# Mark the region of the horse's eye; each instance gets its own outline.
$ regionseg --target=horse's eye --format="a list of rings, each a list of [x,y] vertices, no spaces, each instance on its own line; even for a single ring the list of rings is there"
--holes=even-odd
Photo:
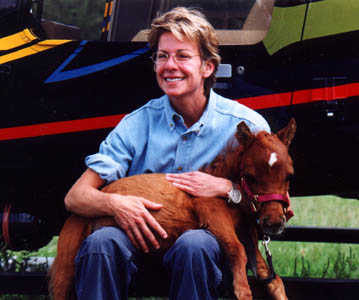
[[[245,174],[244,177],[248,184],[256,184],[257,182],[257,180],[255,176],[249,174]]]

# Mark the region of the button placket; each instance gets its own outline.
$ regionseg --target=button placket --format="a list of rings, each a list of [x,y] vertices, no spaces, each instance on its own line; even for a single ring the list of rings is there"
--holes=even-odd
[[[182,135],[179,140],[177,146],[176,160],[175,165],[175,169],[177,172],[188,171],[188,162],[190,159],[192,144],[191,133],[186,132],[188,133]]]

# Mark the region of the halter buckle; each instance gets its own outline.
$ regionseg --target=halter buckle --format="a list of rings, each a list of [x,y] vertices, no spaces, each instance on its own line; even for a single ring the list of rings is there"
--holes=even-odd
[[[252,198],[251,204],[253,212],[256,213],[257,213],[258,210],[257,205],[258,203],[259,205],[258,197],[259,199],[259,195],[255,194],[257,195],[253,195]]]

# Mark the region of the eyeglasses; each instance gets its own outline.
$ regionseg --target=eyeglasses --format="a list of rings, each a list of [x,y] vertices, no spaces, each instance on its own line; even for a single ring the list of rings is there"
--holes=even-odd
[[[159,65],[164,65],[172,55],[175,62],[180,64],[184,64],[190,61],[193,57],[198,56],[202,56],[200,55],[192,55],[186,52],[181,51],[177,51],[173,54],[169,54],[165,52],[161,51],[160,51],[153,53],[151,57],[150,57],[154,63],[154,64]]]

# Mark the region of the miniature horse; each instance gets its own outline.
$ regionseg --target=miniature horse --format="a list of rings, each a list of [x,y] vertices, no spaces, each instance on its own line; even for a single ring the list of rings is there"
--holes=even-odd
[[[258,222],[264,234],[280,234],[285,225],[287,209],[289,205],[288,193],[289,179],[293,172],[293,165],[287,149],[294,135],[296,128],[295,120],[291,120],[289,124],[275,135],[263,131],[253,135],[245,123],[241,122],[237,127],[236,139],[239,143],[234,144],[223,154],[218,156],[213,163],[204,168],[203,171],[226,178],[239,185],[243,195],[242,200],[239,204],[228,203],[226,199],[218,198],[197,198],[175,188],[165,178],[165,174],[145,174],[122,178],[110,184],[103,189],[104,192],[140,196],[164,205],[160,210],[151,212],[168,234],[168,238],[164,240],[159,238],[162,252],[166,251],[184,231],[189,229],[206,228],[214,234],[229,258],[233,277],[233,285],[236,298],[242,300],[253,299],[248,282],[246,269],[247,258],[244,246],[239,240],[240,232],[239,223],[245,221],[245,227],[249,230],[254,247],[255,266],[257,278],[265,279],[271,276],[271,272],[258,249]],[[76,299],[73,284],[75,269],[74,262],[76,254],[82,242],[92,231],[104,226],[117,226],[116,222],[111,217],[97,218],[88,218],[72,215],[66,222],[59,236],[57,257],[50,272],[50,291],[54,300]],[[274,299],[287,299],[282,281],[278,275],[274,275],[266,284],[267,290]]]

